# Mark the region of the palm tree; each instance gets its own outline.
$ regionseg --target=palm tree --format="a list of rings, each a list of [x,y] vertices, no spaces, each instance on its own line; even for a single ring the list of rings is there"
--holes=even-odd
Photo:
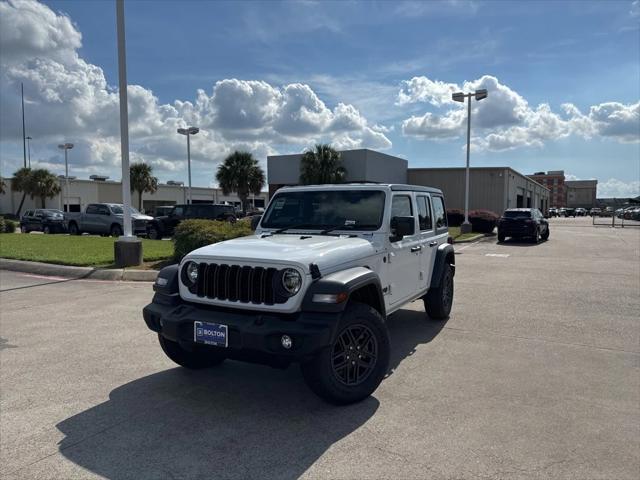
[[[339,152],[327,144],[316,144],[314,148],[306,151],[302,157],[300,167],[300,183],[305,184],[324,184],[341,183],[346,176],[347,170],[343,167]]]
[[[143,163],[134,163],[130,165],[130,184],[131,192],[138,191],[138,198],[139,210],[142,210],[142,196],[143,192],[154,193],[158,190],[158,179],[152,175],[153,169],[150,165]]]
[[[19,217],[23,205],[27,194],[31,194],[32,189],[31,186],[31,168],[24,167],[19,169],[13,174],[13,178],[11,184],[11,190],[14,192],[23,192],[22,198],[18,207],[16,214]]]
[[[39,197],[41,200],[41,208],[46,208],[45,202],[47,198],[53,198],[61,192],[61,188],[57,177],[46,169],[36,169],[31,172],[30,185],[30,192],[31,197]]]
[[[228,195],[232,192],[237,193],[242,205],[243,212],[246,212],[248,194],[259,194],[265,183],[265,176],[264,172],[253,157],[251,153],[235,151],[226,158],[223,163],[219,165],[216,175],[216,179],[223,191],[223,195]]]
[[[6,184],[3,178],[0,177],[0,194],[5,194],[6,192],[5,190]]]

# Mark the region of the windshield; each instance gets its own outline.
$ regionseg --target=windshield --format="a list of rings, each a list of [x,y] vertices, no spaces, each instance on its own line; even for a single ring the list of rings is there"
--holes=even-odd
[[[335,190],[331,191],[321,191],[287,192],[279,193],[270,204],[265,214],[261,226],[265,228],[283,229],[288,228],[327,229],[331,227],[360,230],[376,230],[380,227],[384,211],[385,193],[378,190]]]
[[[115,214],[123,214],[123,205],[110,205],[111,211]],[[140,214],[140,212],[131,206],[130,209],[131,214]]]
[[[52,215],[54,216],[63,215],[63,212],[59,210],[55,209],[45,209],[42,211],[46,214],[45,215],[51,216]]]
[[[531,212],[529,211],[505,211],[503,216],[506,218],[530,218],[531,216]]]

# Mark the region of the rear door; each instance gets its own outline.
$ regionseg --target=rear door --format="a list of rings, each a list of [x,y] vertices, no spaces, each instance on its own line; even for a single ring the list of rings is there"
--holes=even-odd
[[[431,279],[430,273],[432,272],[437,250],[438,241],[435,230],[433,218],[433,212],[431,199],[428,194],[416,193],[416,199],[420,244],[422,248],[420,252],[420,257],[419,290],[425,290],[429,288]]]
[[[420,242],[420,237],[416,224],[414,235],[406,236],[401,239],[390,242],[390,248],[388,265],[389,269],[390,291],[389,299],[392,306],[401,303],[411,297],[418,289],[420,265],[420,253],[422,249]],[[391,208],[391,222],[395,216],[407,217],[413,217],[415,222],[415,206],[412,192],[399,192],[393,194]]]
[[[95,229],[96,233],[110,233],[111,225],[113,223],[118,223],[117,217],[113,216],[111,211],[107,205],[98,205],[95,218]]]
[[[90,233],[97,233],[99,229],[98,228],[98,204],[88,204],[83,215],[82,213],[80,221],[81,225],[81,230]]]

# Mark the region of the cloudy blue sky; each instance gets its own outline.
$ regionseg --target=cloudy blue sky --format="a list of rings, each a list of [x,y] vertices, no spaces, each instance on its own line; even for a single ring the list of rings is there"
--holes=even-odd
[[[640,1],[513,1],[339,2],[317,1],[283,2],[127,1],[126,6],[131,159],[151,163],[161,180],[185,180],[185,142],[175,128],[192,124],[203,130],[192,142],[196,186],[212,184],[216,165],[233,149],[251,150],[263,164],[268,154],[299,152],[321,140],[342,148],[368,147],[407,158],[411,166],[463,166],[467,111],[449,98],[458,89],[488,88],[489,98],[473,105],[472,164],[510,166],[524,173],[563,168],[570,178],[598,178],[600,196],[623,196],[640,194]],[[73,142],[71,174],[84,178],[98,172],[119,180],[119,149],[115,7],[114,1],[42,1],[0,1],[0,158],[2,175],[8,176],[23,162],[18,88],[24,82],[28,133],[33,137],[31,161],[61,174],[65,166],[56,145],[63,140]]]

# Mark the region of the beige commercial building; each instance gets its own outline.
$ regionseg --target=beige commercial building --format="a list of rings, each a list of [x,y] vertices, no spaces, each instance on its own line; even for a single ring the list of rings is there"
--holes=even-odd
[[[367,149],[340,151],[343,164],[347,171],[346,182],[406,183],[440,188],[444,192],[448,208],[464,209],[465,168],[408,168],[407,160]],[[550,206],[549,202],[550,192],[548,188],[508,167],[477,167],[470,169],[470,209],[486,209],[501,214],[506,208],[525,207],[534,207],[546,212]],[[269,190],[271,195],[281,186],[299,184],[301,154],[289,155],[268,156],[268,165]]]
[[[69,188],[68,201],[65,197],[64,180],[61,180],[62,190],[61,194],[45,201],[45,207],[66,210],[63,205],[68,204],[70,211],[81,211],[90,203],[122,203],[122,186],[120,182],[104,180],[104,177],[96,176],[94,180],[74,179],[69,179]],[[157,191],[152,194],[144,193],[142,197],[142,210],[153,215],[157,206],[166,206],[187,203],[187,187],[178,182],[170,182],[166,184],[160,184]],[[227,203],[239,207],[240,201],[236,194],[225,196],[220,188],[192,187],[192,197],[193,203]],[[5,185],[5,193],[0,195],[0,213],[11,213],[15,214],[22,198],[22,192],[11,192],[11,179],[4,179]],[[267,193],[263,192],[259,195],[249,197],[249,202],[254,204],[256,208],[265,207],[268,197]],[[22,210],[42,207],[40,198],[32,199],[27,195]],[[132,192],[132,206],[139,209],[137,192]]]
[[[549,189],[534,181],[509,167],[474,167],[470,170],[469,209],[487,209],[499,214],[509,208],[537,208],[544,212],[548,211],[550,193]],[[444,191],[448,209],[464,209],[465,189],[465,168],[409,168],[407,174],[409,184],[433,186]]]
[[[585,208],[591,208],[597,206],[597,180],[578,180],[574,181],[565,181],[566,191],[566,206],[574,208],[580,207]]]

